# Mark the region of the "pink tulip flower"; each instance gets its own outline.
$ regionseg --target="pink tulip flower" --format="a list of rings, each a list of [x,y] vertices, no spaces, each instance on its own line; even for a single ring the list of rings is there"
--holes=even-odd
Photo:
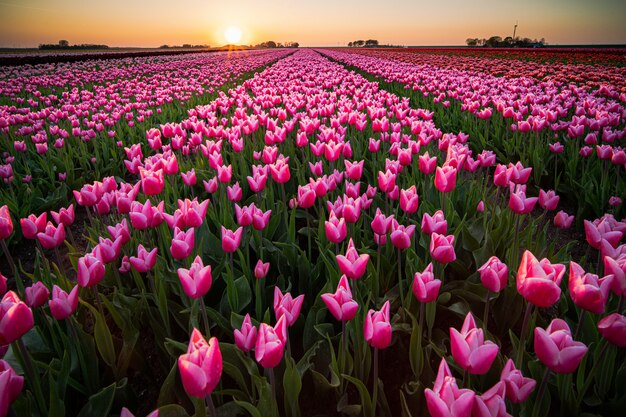
[[[528,250],[523,253],[522,260],[517,273],[517,290],[527,301],[538,307],[549,307],[556,303],[559,299],[561,294],[560,283],[565,271],[565,266],[561,264],[551,264],[548,259],[537,260],[533,254]]]
[[[257,362],[265,369],[276,367],[282,359],[284,352],[287,334],[287,326],[286,317],[281,317],[274,327],[262,322],[258,329],[255,347],[255,357]]]
[[[234,338],[236,346],[244,353],[248,352],[254,348],[256,343],[257,335],[257,328],[252,325],[250,315],[246,314],[243,321],[241,328],[234,330]]]
[[[352,279],[360,279],[365,273],[369,257],[368,253],[359,255],[354,246],[353,240],[350,238],[345,256],[343,255],[336,255],[336,259],[338,263],[341,273]]]
[[[506,397],[512,402],[518,404],[526,401],[536,386],[536,381],[531,378],[524,377],[521,371],[516,368],[512,359],[509,359],[502,370],[500,380],[506,384]]]
[[[432,258],[440,263],[444,264],[452,262],[456,260],[456,254],[454,250],[454,235],[450,235],[446,236],[433,232],[431,236],[430,251]]]
[[[424,391],[428,410],[432,417],[470,417],[471,415],[475,399],[475,393],[468,389],[459,389],[456,382],[444,358],[442,358],[437,376],[432,390],[428,388]]]
[[[19,339],[31,329],[34,325],[34,321],[33,314],[30,308],[20,299],[16,293],[12,291],[8,291],[3,297],[0,302],[0,346],[7,345]]]
[[[170,250],[173,258],[179,260],[187,258],[192,252],[194,248],[195,238],[195,229],[191,228],[186,231],[183,231],[178,228],[175,228],[173,238],[171,242]]]
[[[137,257],[132,256],[129,258],[129,262],[136,271],[140,273],[145,273],[151,270],[155,266],[157,259],[157,248],[152,249],[151,251],[147,251],[143,245],[139,243],[137,252],[138,252]]]
[[[496,256],[492,256],[486,263],[481,266],[478,270],[482,284],[490,291],[496,293],[500,292],[506,287],[508,280],[508,266],[502,262]]]
[[[196,256],[189,269],[181,268],[177,269],[178,276],[181,282],[182,287],[188,298],[195,299],[202,297],[208,292],[212,284],[212,279],[211,266],[203,264],[202,259],[198,256]]]
[[[535,352],[539,360],[551,370],[556,373],[563,374],[573,373],[577,368],[583,357],[587,352],[588,349],[583,342],[573,341],[570,329],[566,322],[561,319],[554,319],[545,330],[539,327],[535,328],[534,335],[534,346]]]
[[[222,250],[227,253],[232,253],[236,251],[240,245],[243,229],[244,228],[240,227],[236,230],[234,232],[222,226],[221,228],[222,244]]]
[[[217,338],[213,337],[207,342],[202,335],[199,330],[194,328],[190,340],[188,347],[187,352],[178,358],[178,367],[182,382],[186,392],[190,396],[203,399],[212,393],[221,378],[223,365],[222,361],[222,357]]]
[[[460,332],[453,328],[450,328],[450,339],[452,354],[454,359],[460,366],[471,374],[481,375],[487,373],[498,353],[499,347],[491,341],[485,341],[484,336],[483,329],[477,327],[471,312],[467,314]]]
[[[609,342],[621,348],[626,347],[626,317],[617,313],[613,313],[600,320],[598,324],[598,329],[601,335]]]
[[[284,316],[288,327],[292,326],[300,315],[300,313],[304,299],[304,294],[298,296],[294,299],[290,293],[283,294],[277,286],[274,289],[274,296],[273,307],[277,320]]]
[[[57,320],[64,320],[73,314],[78,305],[78,284],[71,290],[69,294],[56,285],[54,285],[52,291],[52,298],[49,302],[50,313]]]
[[[435,301],[437,299],[442,282],[434,277],[432,263],[429,264],[422,273],[418,272],[414,273],[414,278],[412,286],[412,290],[417,300],[423,303],[427,303]]]
[[[364,323],[364,338],[373,348],[384,349],[390,345],[392,334],[392,330],[390,322],[390,304],[388,299],[379,312],[372,309],[370,309],[367,314]]]
[[[352,297],[352,293],[346,276],[342,275],[335,293],[334,294],[328,293],[322,294],[321,297],[331,314],[339,321],[347,321],[352,320],[355,316],[359,307],[356,301]]]

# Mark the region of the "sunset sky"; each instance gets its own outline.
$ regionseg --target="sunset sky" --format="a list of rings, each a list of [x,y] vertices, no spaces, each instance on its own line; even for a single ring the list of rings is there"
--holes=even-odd
[[[83,0],[0,0],[0,47],[34,47],[41,43],[55,43],[65,38],[72,44],[93,43],[121,46],[155,47],[164,44],[207,44],[218,46],[225,45],[224,30],[231,26],[240,27],[242,34],[241,44],[253,44],[268,40],[281,42],[296,41],[303,46],[335,46],[359,39],[377,39],[382,43],[409,45],[462,45],[468,37],[512,36],[514,22],[519,21],[517,36],[544,39],[550,44],[626,44],[626,0],[440,0],[436,1],[408,0],[235,0],[223,1],[201,0],[109,0],[105,1]]]

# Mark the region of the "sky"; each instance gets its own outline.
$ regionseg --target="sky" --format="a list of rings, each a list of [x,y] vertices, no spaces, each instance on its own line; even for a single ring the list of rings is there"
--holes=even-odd
[[[517,37],[544,38],[548,44],[626,44],[626,0],[359,0],[144,0],[0,0],[0,47],[35,47],[41,43],[56,43],[63,38],[72,44],[93,43],[118,46],[155,47],[163,44],[178,45],[185,43],[218,46],[227,44],[223,31],[230,26],[239,27],[242,33],[241,44],[254,44],[269,40],[280,42],[297,41],[302,46],[336,46],[360,39],[376,39],[383,44],[414,45],[462,45],[468,37],[487,38],[493,35],[510,36],[517,21]]]

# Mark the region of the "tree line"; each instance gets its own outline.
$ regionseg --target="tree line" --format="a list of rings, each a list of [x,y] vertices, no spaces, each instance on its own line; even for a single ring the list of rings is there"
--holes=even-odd
[[[38,49],[43,50],[56,50],[60,49],[65,50],[75,50],[98,49],[108,49],[109,47],[108,45],[98,44],[80,44],[72,45],[66,40],[61,40],[56,44],[39,44]]]
[[[374,39],[369,39],[367,40],[358,40],[350,42],[348,42],[348,47],[374,47],[379,46],[379,41]]]
[[[546,42],[544,38],[538,39],[540,40],[535,39],[515,37],[515,38],[508,36],[504,38],[496,35],[487,39],[483,38],[470,38],[466,39],[467,46],[474,47],[489,47],[493,48],[502,47],[542,47],[546,45]]]

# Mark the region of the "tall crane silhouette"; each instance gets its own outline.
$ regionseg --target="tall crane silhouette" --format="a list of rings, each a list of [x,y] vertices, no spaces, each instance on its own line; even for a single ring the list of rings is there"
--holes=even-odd
[[[516,30],[518,26],[518,22],[517,20],[515,26],[514,24],[513,40],[515,40],[516,32]]]

